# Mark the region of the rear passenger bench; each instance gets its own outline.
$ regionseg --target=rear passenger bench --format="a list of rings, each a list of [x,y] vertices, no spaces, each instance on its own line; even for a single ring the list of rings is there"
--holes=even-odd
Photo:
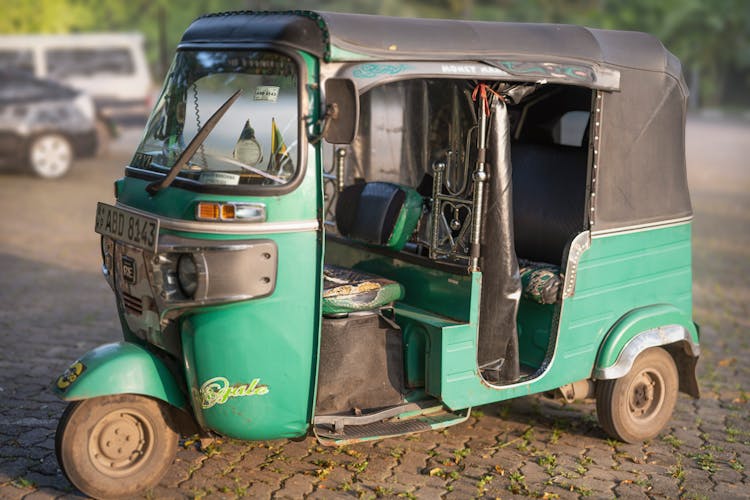
[[[513,185],[514,241],[518,258],[524,298],[540,304],[556,304],[561,298],[563,278],[561,266],[566,247],[585,226],[585,201],[588,151],[586,147],[581,147],[514,142],[511,147]]]

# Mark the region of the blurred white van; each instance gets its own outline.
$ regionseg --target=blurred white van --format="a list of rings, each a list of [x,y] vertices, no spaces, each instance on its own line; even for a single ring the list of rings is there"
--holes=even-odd
[[[37,77],[58,81],[85,92],[93,98],[100,113],[120,124],[144,122],[150,110],[153,90],[151,76],[145,59],[143,35],[135,33],[104,33],[98,34],[44,35],[0,35],[0,69],[28,71]]]

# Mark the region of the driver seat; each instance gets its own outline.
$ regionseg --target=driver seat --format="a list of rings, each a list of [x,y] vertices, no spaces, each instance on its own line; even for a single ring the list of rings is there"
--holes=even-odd
[[[347,314],[351,312],[373,310],[378,309],[386,305],[403,298],[404,294],[404,289],[402,285],[394,281],[372,274],[332,265],[324,265],[323,315]]]
[[[340,234],[353,240],[369,245],[401,250],[414,230],[422,211],[422,198],[415,190],[391,183],[381,182],[351,184],[339,194],[336,207],[337,225]],[[326,264],[324,268],[323,315],[347,314],[351,312],[376,310],[404,297],[404,287],[395,281],[363,271]]]

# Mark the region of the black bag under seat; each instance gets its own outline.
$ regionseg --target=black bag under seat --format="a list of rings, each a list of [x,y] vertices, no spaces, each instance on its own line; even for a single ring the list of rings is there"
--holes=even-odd
[[[403,403],[404,383],[402,333],[396,324],[375,312],[357,312],[342,318],[323,318],[321,341],[316,413],[321,415],[374,409],[397,405]]]

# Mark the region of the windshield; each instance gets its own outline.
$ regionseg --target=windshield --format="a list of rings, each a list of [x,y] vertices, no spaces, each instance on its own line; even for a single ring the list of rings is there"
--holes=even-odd
[[[144,136],[131,163],[131,167],[165,173],[172,167],[186,146],[218,108],[238,90],[242,91],[241,96],[228,110],[179,173],[179,177],[192,179],[202,184],[225,185],[281,185],[290,181],[297,169],[299,124],[297,99],[298,79],[296,65],[290,58],[280,54],[262,51],[184,51],[178,53],[168,74],[163,91],[148,122]]]

